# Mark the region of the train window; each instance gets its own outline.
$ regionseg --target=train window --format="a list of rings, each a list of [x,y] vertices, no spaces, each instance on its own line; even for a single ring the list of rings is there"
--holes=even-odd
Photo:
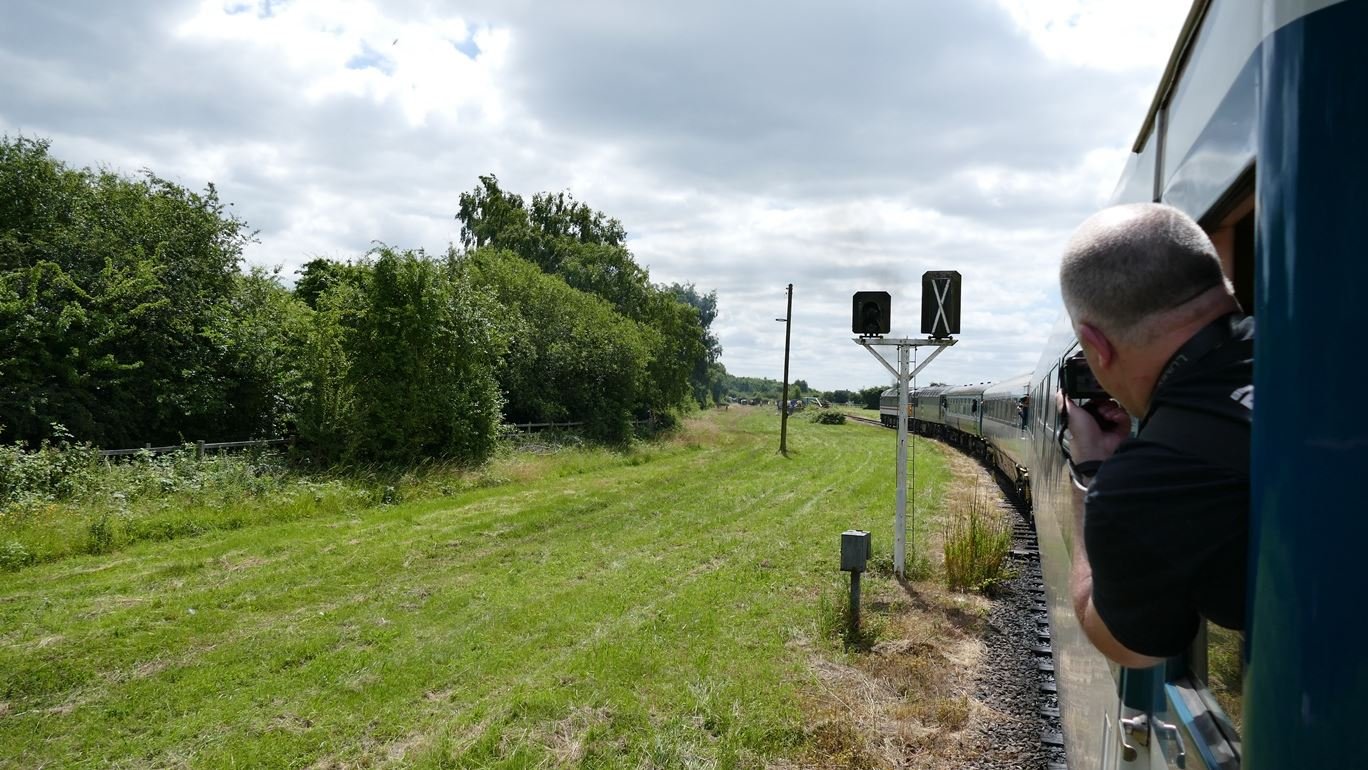
[[[977,413],[978,409],[978,401],[974,399],[971,403],[971,413]]]
[[[1223,199],[1203,219],[1201,224],[1208,233],[1220,257],[1223,270],[1234,287],[1237,299],[1246,313],[1253,314],[1255,297],[1254,271],[1255,267],[1255,202],[1254,171],[1251,166],[1232,186]]]
[[[1255,175],[1252,167],[1245,171],[1201,221],[1220,257],[1223,271],[1233,285],[1237,299],[1247,314],[1253,314],[1255,306]],[[1199,639],[1194,650],[1194,674],[1205,683],[1207,689],[1227,715],[1237,731],[1241,729],[1243,681],[1243,634],[1207,623],[1206,632]]]

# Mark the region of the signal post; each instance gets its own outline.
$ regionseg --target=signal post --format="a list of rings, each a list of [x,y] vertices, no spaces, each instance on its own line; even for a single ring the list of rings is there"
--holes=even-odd
[[[906,539],[908,416],[909,382],[947,348],[958,342],[950,335],[959,333],[960,299],[960,273],[953,271],[931,271],[923,274],[922,319],[922,332],[930,335],[925,338],[883,338],[891,330],[891,296],[886,292],[858,292],[853,297],[852,330],[860,336],[853,340],[864,347],[892,374],[898,384],[897,452],[894,551],[894,571],[899,578],[905,577]],[[916,368],[909,372],[911,351],[919,346],[936,348]],[[897,368],[891,365],[876,347],[893,347],[897,349]]]

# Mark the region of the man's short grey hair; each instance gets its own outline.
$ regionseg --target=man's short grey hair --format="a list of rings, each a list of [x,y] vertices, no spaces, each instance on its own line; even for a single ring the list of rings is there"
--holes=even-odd
[[[1112,338],[1137,343],[1151,335],[1146,321],[1184,304],[1215,287],[1226,284],[1218,254],[1209,238],[1196,222],[1178,209],[1162,204],[1148,203],[1109,207],[1086,220],[1071,237],[1061,261],[1060,284],[1065,305],[1074,323],[1087,322]]]

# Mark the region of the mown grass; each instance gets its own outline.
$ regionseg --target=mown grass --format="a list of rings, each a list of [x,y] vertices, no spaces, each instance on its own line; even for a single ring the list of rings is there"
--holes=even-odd
[[[191,445],[185,451],[155,456],[147,454],[105,463],[87,448],[19,454],[11,447],[0,447],[0,464],[11,482],[0,487],[0,572],[78,555],[109,553],[141,541],[175,539],[269,523],[333,517],[355,509],[440,497],[523,480],[529,474],[582,473],[600,466],[650,461],[655,445],[641,444],[626,454],[601,448],[587,448],[573,435],[513,435],[506,437],[492,461],[476,469],[436,463],[403,471],[361,468],[315,473],[289,465],[281,452],[267,451],[196,458]]]
[[[362,499],[303,519],[249,523],[161,541],[127,541],[108,554],[76,555],[0,575],[0,767],[753,767],[811,752],[814,738],[803,709],[818,685],[809,663],[813,644],[841,656],[839,640],[822,635],[821,596],[836,576],[840,530],[856,526],[874,531],[876,553],[889,548],[893,467],[890,434],[859,425],[829,426],[790,420],[790,458],[776,454],[777,416],[759,408],[706,415],[668,443],[626,453],[584,450],[541,456],[517,453],[490,467],[483,483],[389,506]],[[919,477],[926,486],[945,476],[935,453],[919,454]],[[874,574],[871,593],[890,581]]]

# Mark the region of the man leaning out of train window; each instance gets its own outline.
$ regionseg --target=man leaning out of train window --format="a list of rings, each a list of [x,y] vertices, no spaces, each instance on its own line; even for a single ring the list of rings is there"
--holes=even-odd
[[[1146,667],[1186,652],[1204,619],[1231,629],[1243,629],[1249,484],[1249,443],[1252,402],[1253,319],[1244,317],[1210,239],[1192,219],[1174,208],[1156,203],[1109,208],[1086,220],[1070,238],[1060,266],[1061,295],[1092,375],[1112,399],[1095,398],[1085,403],[1057,394],[1068,425],[1074,532],[1071,593],[1077,617],[1088,638],[1105,656],[1127,667]],[[1132,416],[1138,419],[1139,430],[1132,436]]]

